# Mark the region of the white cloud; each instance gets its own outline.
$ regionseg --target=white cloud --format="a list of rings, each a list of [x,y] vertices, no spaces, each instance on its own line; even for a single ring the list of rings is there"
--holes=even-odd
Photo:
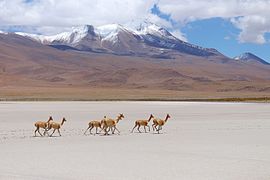
[[[175,1],[167,0],[160,0],[158,5],[161,11],[171,15],[171,18],[180,24],[184,25],[188,22],[193,21],[200,19],[207,19],[215,17],[218,17],[226,19],[233,19],[232,22],[241,32],[238,37],[238,40],[243,43],[246,42],[258,43],[261,44],[266,42],[265,35],[266,32],[270,32],[270,13],[269,9],[270,5],[270,0],[205,0],[199,0],[201,1],[193,0],[173,0]],[[240,17],[242,18],[235,18]]]
[[[266,43],[266,40],[264,36],[265,33],[270,31],[270,18],[261,16],[253,15],[251,16],[247,16],[238,18],[234,18],[231,20],[233,24],[237,27],[242,30],[238,38],[240,42],[249,42],[253,43],[262,44]]]
[[[47,27],[47,31],[50,26],[53,27],[63,28],[72,26],[77,25],[87,24],[91,24],[96,26],[111,23],[118,23],[123,24],[135,19],[143,19],[149,16],[151,8],[155,2],[154,0],[147,0],[149,1],[141,0],[76,0],[78,1],[70,0],[37,0],[32,3],[28,4],[21,0],[0,0],[0,25],[20,25],[43,26]]]
[[[128,22],[146,19],[162,25],[171,29],[178,37],[185,38],[185,36],[178,30],[188,22],[200,19],[207,19],[215,17],[220,17],[231,21],[233,25],[241,30],[238,38],[240,42],[266,43],[265,33],[270,31],[270,12],[268,9],[270,6],[270,0],[193,0],[75,0],[35,0],[31,3],[25,3],[25,0],[0,0],[0,22],[1,26],[19,25],[32,26],[38,26],[36,30],[48,34],[57,32],[75,25],[90,24],[97,26],[110,23],[128,24]],[[164,14],[169,14],[172,20],[178,24],[173,25],[169,22],[155,15],[151,14],[151,9],[155,3]]]
[[[171,32],[172,34],[173,35],[179,39],[183,41],[188,42],[188,40],[185,34],[183,33],[179,30],[175,30]]]

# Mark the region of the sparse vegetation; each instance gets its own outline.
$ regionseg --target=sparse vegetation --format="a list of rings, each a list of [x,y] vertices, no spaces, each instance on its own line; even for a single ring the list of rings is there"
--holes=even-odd
[[[135,89],[113,88],[109,89],[103,88],[72,87],[27,87],[23,88],[13,87],[7,88],[0,88],[0,101],[128,101],[195,101],[223,102],[270,102],[270,94],[266,92],[262,92],[230,91],[226,92],[208,91],[184,91],[168,90],[146,89]]]

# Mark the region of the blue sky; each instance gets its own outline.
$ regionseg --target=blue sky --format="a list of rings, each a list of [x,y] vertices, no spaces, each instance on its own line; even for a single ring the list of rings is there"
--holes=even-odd
[[[189,42],[205,47],[212,47],[217,49],[224,54],[230,57],[234,57],[244,52],[251,52],[268,61],[270,61],[270,48],[269,43],[262,44],[248,43],[249,42],[242,43],[237,40],[237,36],[240,32],[240,30],[234,27],[230,21],[219,18],[212,18],[205,20],[200,20],[189,23],[184,27],[183,26],[182,30],[186,35]],[[267,33],[266,37],[270,35]]]
[[[210,48],[214,48],[227,56],[232,58],[246,52],[251,52],[265,60],[270,62],[270,46],[269,42],[262,44],[253,43],[245,42],[239,42],[238,37],[240,30],[236,28],[230,20],[230,19],[214,17],[207,19],[201,20],[197,20],[187,23],[181,27],[178,26],[179,30],[183,33],[188,42],[194,44],[204,47]],[[155,4],[151,10],[152,13],[157,15],[161,18],[169,22],[174,25],[177,24],[170,16],[172,15],[161,12],[158,6]],[[266,33],[265,37],[269,40],[270,38],[270,34]]]
[[[54,34],[66,30],[75,25],[91,24],[97,26],[112,23],[126,24],[135,20],[140,21],[147,19],[168,29],[179,38],[185,39],[190,43],[204,47],[215,48],[222,53],[230,57],[233,57],[245,52],[249,52],[253,53],[269,62],[270,58],[269,44],[270,40],[270,0],[258,0],[254,1],[246,0],[228,0],[224,1],[218,0],[138,0],[75,0],[43,0],[0,0],[0,30],[9,31],[22,31],[31,33],[48,34]]]

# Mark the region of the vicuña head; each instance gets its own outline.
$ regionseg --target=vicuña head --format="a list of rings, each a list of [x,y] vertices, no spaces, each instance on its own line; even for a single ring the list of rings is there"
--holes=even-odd
[[[171,118],[169,114],[167,114],[165,120],[166,123],[168,119]]]
[[[63,117],[61,125],[65,124],[63,123],[67,121],[65,117]]]
[[[124,118],[124,116],[121,112],[119,115],[120,118]]]

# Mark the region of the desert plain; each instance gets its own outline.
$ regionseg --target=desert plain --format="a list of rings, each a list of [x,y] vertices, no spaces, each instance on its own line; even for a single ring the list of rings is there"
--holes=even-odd
[[[103,179],[107,180],[132,179],[156,180],[169,179],[202,180],[256,180],[268,180],[270,176],[270,104],[264,103],[225,103],[203,102],[133,102],[127,101],[119,102],[115,101],[109,102],[1,102],[0,107],[0,179],[31,179],[35,180],[54,179]],[[104,115],[115,117],[118,113],[122,113],[126,116],[117,126],[121,133],[116,135],[105,136],[101,134],[95,135],[83,135],[89,121],[95,119],[101,119]],[[171,116],[159,134],[153,132],[145,133],[131,132],[135,120],[148,118],[151,112],[156,117],[164,118],[168,112]],[[68,120],[61,128],[62,137],[58,137],[56,132],[53,137],[34,137],[34,122],[38,120],[47,120],[51,114],[57,123],[64,117]]]

